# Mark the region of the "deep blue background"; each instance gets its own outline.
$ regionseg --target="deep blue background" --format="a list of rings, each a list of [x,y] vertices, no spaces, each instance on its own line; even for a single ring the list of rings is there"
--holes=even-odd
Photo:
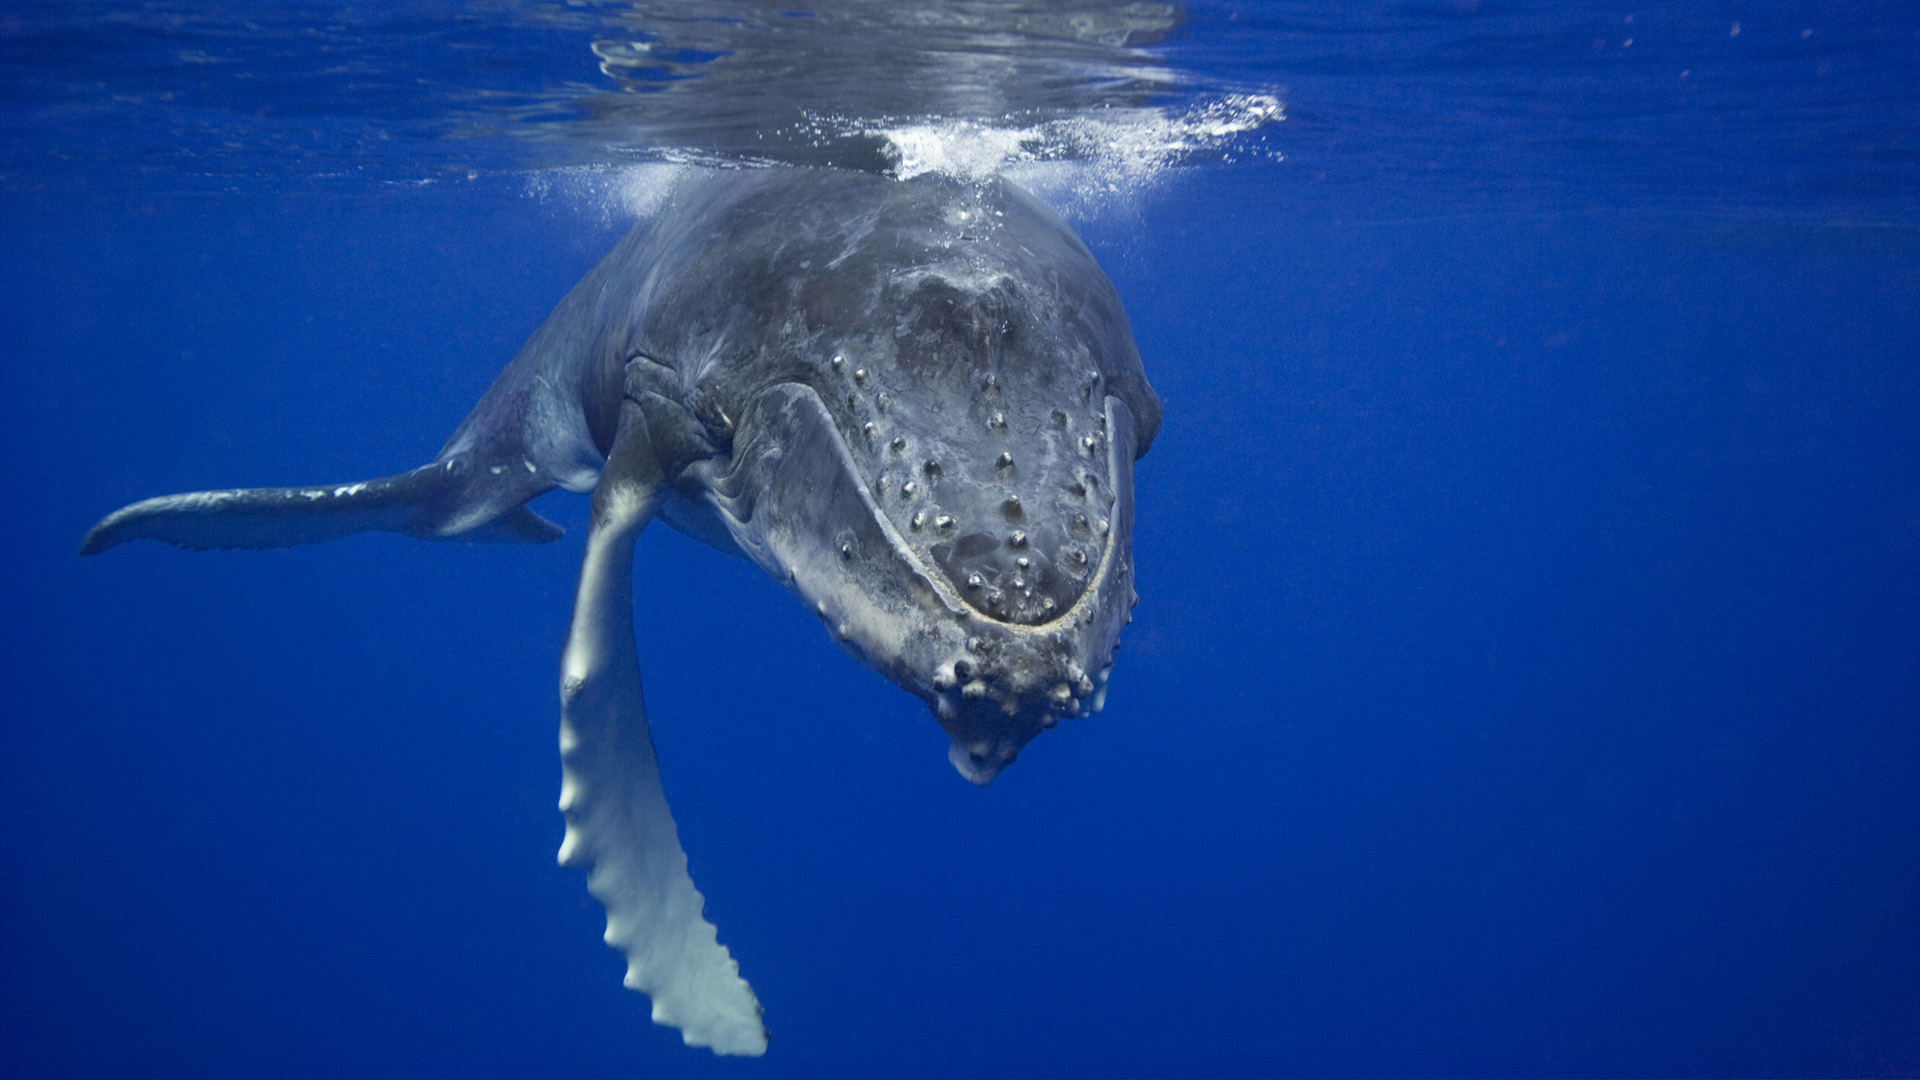
[[[283,552],[194,554],[140,544],[83,562],[73,551],[94,518],[132,499],[193,488],[363,479],[427,461],[527,333],[625,226],[616,215],[500,177],[420,188],[261,184],[228,196],[70,182],[0,192],[0,1075],[1920,1075],[1920,236],[1891,186],[1778,188],[1779,201],[1495,196],[1448,206],[1460,175],[1425,191],[1312,167],[1329,108],[1302,92],[1290,159],[1187,169],[1082,227],[1125,300],[1167,423],[1138,473],[1140,593],[1105,713],[1050,732],[984,792],[959,781],[923,708],[837,651],[812,617],[754,568],[655,527],[641,544],[637,597],[643,666],[668,788],[708,911],[767,1008],[773,1048],[762,1061],[717,1060],[647,1021],[579,874],[557,868],[556,664],[578,557],[585,500],[557,493],[538,506],[572,531],[546,548],[432,545],[376,535]],[[1729,137],[1718,167],[1777,178],[1777,160]]]

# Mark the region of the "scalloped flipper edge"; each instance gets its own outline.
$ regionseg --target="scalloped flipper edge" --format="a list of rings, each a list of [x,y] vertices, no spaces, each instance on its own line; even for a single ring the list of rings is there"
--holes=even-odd
[[[591,867],[587,888],[607,908],[606,942],[628,958],[624,984],[651,997],[653,1021],[679,1029],[687,1046],[708,1046],[718,1054],[760,1056],[768,1047],[760,1004],[703,912],[704,899],[692,882],[664,792],[646,716],[631,611],[631,560],[638,535],[652,515],[657,490],[643,465],[623,458],[645,456],[645,426],[629,408],[596,495],[572,621],[562,659],[561,798],[568,828],[558,856],[562,866]]]

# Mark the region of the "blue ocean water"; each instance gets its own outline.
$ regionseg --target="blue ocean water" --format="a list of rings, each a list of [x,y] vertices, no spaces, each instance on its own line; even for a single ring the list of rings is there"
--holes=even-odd
[[[1900,3],[1461,3],[1104,5],[410,4],[377,11],[304,4],[10,4],[0,9],[0,428],[6,703],[0,730],[0,1071],[7,1075],[799,1076],[1916,1075],[1920,1062],[1920,9]],[[648,1021],[579,872],[558,868],[555,672],[585,526],[585,500],[557,492],[537,504],[570,532],[548,547],[423,544],[381,534],[274,552],[194,553],[141,544],[82,561],[74,547],[96,517],[139,497],[198,488],[361,479],[426,462],[553,302],[644,212],[661,174],[692,162],[1011,172],[1069,215],[1121,293],[1167,420],[1137,472],[1139,604],[1102,714],[1049,731],[984,791],[957,779],[925,707],[853,661],[764,573],[658,526],[641,541],[634,598],[653,727],[682,836],[710,915],[767,1009],[768,1056],[718,1060]]]

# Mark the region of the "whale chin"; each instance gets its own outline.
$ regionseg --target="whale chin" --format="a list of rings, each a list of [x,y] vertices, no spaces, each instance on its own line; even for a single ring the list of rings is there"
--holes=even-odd
[[[977,786],[983,787],[989,784],[1005,766],[1012,763],[1013,757],[1002,759],[996,756],[977,754],[965,749],[957,739],[949,747],[948,760],[964,779]]]

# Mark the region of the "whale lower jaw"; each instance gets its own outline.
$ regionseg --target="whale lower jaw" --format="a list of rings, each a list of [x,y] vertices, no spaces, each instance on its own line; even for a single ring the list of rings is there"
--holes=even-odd
[[[1106,672],[1137,595],[1133,587],[1130,547],[1132,417],[1118,397],[1106,398],[1112,487],[1111,526],[1095,573],[1077,601],[1056,619],[1037,625],[1000,622],[975,610],[900,536],[862,478],[830,414],[813,389],[788,382],[765,391],[739,426],[731,459],[702,477],[708,501],[739,550],[803,600],[847,651],[924,701],[954,741],[948,759],[968,781],[984,785],[1016,757],[1027,742],[1062,718],[1091,714],[1103,703]]]
[[[991,759],[980,759],[962,747],[957,738],[948,748],[948,760],[962,777],[974,785],[984,787],[994,779],[1008,762]]]

